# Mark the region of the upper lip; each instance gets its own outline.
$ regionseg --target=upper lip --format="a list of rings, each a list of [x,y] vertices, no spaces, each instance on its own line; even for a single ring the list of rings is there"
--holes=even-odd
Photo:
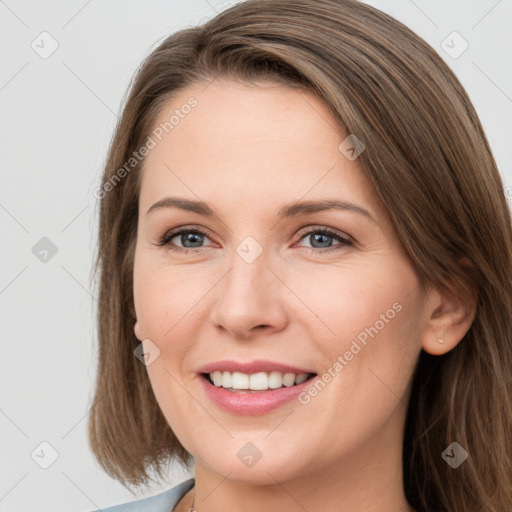
[[[206,364],[200,367],[197,371],[197,373],[210,373],[216,371],[240,372],[247,374],[252,374],[260,372],[270,372],[275,371],[285,373],[303,374],[314,373],[313,371],[282,363],[266,360],[256,360],[249,362],[239,362],[231,360],[223,360]]]

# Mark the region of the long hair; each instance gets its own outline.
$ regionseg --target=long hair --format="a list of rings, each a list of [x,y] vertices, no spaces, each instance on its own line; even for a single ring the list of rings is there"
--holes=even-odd
[[[449,291],[468,303],[474,291],[478,294],[476,316],[466,335],[454,349],[438,357],[422,351],[415,368],[403,444],[403,482],[407,500],[419,512],[511,512],[512,506],[512,238],[511,217],[498,169],[474,107],[454,73],[428,44],[401,23],[374,8],[352,0],[250,0],[234,6],[200,26],[182,30],[165,39],[144,61],[134,78],[110,146],[99,194],[99,245],[94,270],[99,278],[98,336],[99,342],[97,382],[89,419],[89,440],[94,454],[106,472],[127,486],[146,484],[152,469],[161,477],[167,462],[175,460],[187,465],[191,458],[169,427],[155,399],[145,367],[132,353],[139,343],[134,334],[133,270],[142,161],[129,160],[147,139],[159,113],[171,97],[191,84],[211,82],[220,76],[248,82],[267,79],[311,92],[321,98],[347,133],[356,135],[367,147],[358,160],[387,209],[399,237],[423,287]],[[455,470],[440,455],[454,441],[468,452],[468,459]]]

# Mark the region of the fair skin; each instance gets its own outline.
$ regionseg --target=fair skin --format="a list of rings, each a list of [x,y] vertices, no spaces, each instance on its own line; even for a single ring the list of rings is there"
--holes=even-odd
[[[199,512],[242,511],[297,511],[404,512],[412,510],[405,499],[402,480],[402,452],[403,430],[413,371],[421,349],[438,355],[453,349],[469,328],[472,319],[461,304],[437,292],[424,293],[386,212],[357,159],[351,162],[337,148],[346,137],[325,105],[311,93],[268,82],[248,85],[220,79],[205,87],[205,83],[190,86],[168,102],[154,126],[164,122],[193,95],[199,103],[146,157],[140,190],[138,231],[134,266],[135,334],[140,341],[150,339],[161,353],[147,368],[154,394],[172,430],[195,460],[195,507]],[[358,334],[377,322],[397,302],[402,308],[386,324],[306,406],[295,399],[265,414],[246,416],[221,409],[206,396],[196,371],[201,365],[222,359],[241,361],[265,359],[313,369],[320,376],[344,354]],[[355,211],[331,209],[278,219],[278,211],[285,203],[328,199],[347,201],[365,209],[373,219]],[[216,214],[211,216],[169,207],[146,212],[155,203],[168,195],[205,201]],[[250,264],[236,253],[236,247],[250,235],[264,251]],[[205,229],[209,236],[177,235],[164,248],[156,245],[159,238],[172,229],[181,227]],[[246,468],[236,454],[249,441],[263,454],[255,465]],[[335,237],[301,233],[325,226],[354,243],[346,246]],[[191,490],[175,508],[177,512],[187,511],[194,497]],[[172,247],[195,249],[187,253],[168,249]]]

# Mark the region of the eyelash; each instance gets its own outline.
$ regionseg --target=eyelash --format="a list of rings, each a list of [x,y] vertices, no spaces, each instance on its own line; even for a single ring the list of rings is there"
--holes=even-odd
[[[305,230],[298,233],[301,241],[309,235],[318,234],[327,235],[336,239],[341,243],[333,247],[324,249],[320,248],[306,247],[311,252],[322,252],[322,253],[334,251],[346,246],[352,246],[353,242],[348,238],[343,236],[327,227],[322,227],[313,229]],[[194,253],[203,247],[193,248],[184,248],[170,244],[170,240],[178,235],[186,233],[191,233],[201,235],[209,238],[208,233],[198,228],[181,228],[167,233],[160,237],[156,244],[159,247],[169,246],[169,250],[184,253]]]

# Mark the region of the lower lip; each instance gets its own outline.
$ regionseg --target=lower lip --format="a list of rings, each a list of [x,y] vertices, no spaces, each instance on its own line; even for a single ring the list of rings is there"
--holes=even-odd
[[[221,387],[217,387],[209,382],[203,375],[198,375],[199,379],[208,397],[218,406],[222,409],[229,412],[242,415],[260,415],[265,414],[276,409],[282,405],[293,400],[313,382],[318,377],[317,375],[300,384],[294,386],[255,392],[248,392],[243,390],[235,391],[230,391]]]

